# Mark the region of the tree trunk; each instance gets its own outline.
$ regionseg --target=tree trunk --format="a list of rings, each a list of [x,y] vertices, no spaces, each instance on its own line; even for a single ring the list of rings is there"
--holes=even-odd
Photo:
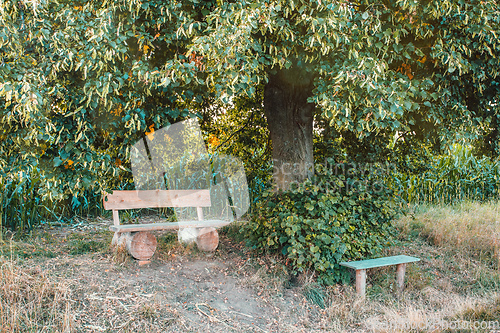
[[[144,232],[120,233],[115,233],[112,243],[113,246],[125,246],[131,256],[140,261],[148,261],[154,254],[156,250],[157,244],[156,238],[153,234],[149,232],[143,231]]]
[[[196,239],[196,243],[199,250],[207,252],[211,252],[215,251],[218,246],[219,240],[219,238],[218,233],[216,229],[212,227],[204,227],[206,228],[201,228],[198,235]]]
[[[270,75],[264,91],[264,108],[272,141],[273,177],[276,189],[286,190],[290,189],[291,184],[302,182],[314,173],[313,162],[313,122],[314,104],[306,102],[312,94],[313,84],[313,76],[304,70],[293,68],[280,70],[275,75]]]

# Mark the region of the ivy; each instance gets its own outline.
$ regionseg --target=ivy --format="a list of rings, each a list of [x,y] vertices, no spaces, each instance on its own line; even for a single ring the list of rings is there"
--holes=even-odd
[[[328,159],[329,167],[320,164],[316,165],[316,175],[311,179],[286,192],[267,191],[257,204],[248,223],[242,228],[249,242],[256,249],[278,252],[288,259],[294,271],[301,272],[310,269],[316,272],[320,282],[327,284],[339,282],[346,278],[346,272],[340,268],[339,263],[344,260],[353,260],[376,256],[384,248],[394,243],[395,228],[391,222],[402,212],[402,206],[392,190],[384,185],[387,172],[350,172],[340,173],[333,166],[338,164],[332,159]]]

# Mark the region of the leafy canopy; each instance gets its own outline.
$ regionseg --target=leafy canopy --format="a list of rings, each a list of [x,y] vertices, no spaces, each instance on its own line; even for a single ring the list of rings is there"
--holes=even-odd
[[[397,132],[416,137],[466,134],[473,137],[489,135],[495,130],[498,115],[499,27],[499,6],[496,0],[463,0],[425,1],[403,0],[327,1],[276,0],[232,1],[137,1],[105,1],[25,0],[0,3],[0,163],[5,173],[29,165],[44,169],[44,178],[57,184],[54,196],[61,196],[69,191],[75,193],[98,180],[100,188],[117,176],[128,160],[128,147],[140,137],[173,121],[210,110],[212,100],[221,103],[244,97],[261,102],[259,90],[266,82],[269,75],[284,68],[301,68],[315,77],[311,101],[336,130],[352,132],[362,138],[374,133],[388,137]]]

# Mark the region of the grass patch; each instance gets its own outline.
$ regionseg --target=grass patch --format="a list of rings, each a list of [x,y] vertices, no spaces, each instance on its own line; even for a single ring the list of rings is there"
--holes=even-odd
[[[72,240],[69,244],[69,254],[74,255],[79,255],[89,253],[93,253],[100,252],[108,247],[108,245],[103,243],[103,242],[92,240]]]
[[[444,206],[422,205],[416,207],[414,215],[399,219],[399,225],[403,233],[410,237],[420,236],[433,245],[451,248],[456,253],[466,256],[470,256],[493,267],[500,268],[500,204],[496,202],[483,203],[473,202],[466,202],[458,204]]]
[[[230,239],[235,242],[244,242],[247,240],[244,233],[240,231],[243,225],[248,222],[244,221],[237,221],[225,226],[218,229],[218,232],[220,236],[224,236]]]
[[[13,259],[32,259],[55,258],[64,254],[77,255],[100,252],[106,252],[111,241],[112,233],[105,231],[101,231],[79,232],[75,231],[69,232],[60,227],[49,231],[45,230],[35,230],[30,232],[29,235],[14,235],[4,242],[0,242],[0,255]]]
[[[111,232],[75,232],[71,233],[67,236],[67,243],[65,247],[66,252],[72,255],[81,255],[91,253],[106,252],[109,248],[111,241]]]
[[[302,288],[302,293],[308,301],[322,309],[326,309],[327,303],[328,295],[325,287],[317,283],[313,282],[314,283],[309,283],[305,284]]]
[[[6,257],[13,259],[47,258],[55,258],[60,253],[53,236],[47,233],[41,233],[37,234],[34,234],[29,242],[27,239],[21,240],[14,238],[12,238],[0,244],[0,255]]]
[[[13,261],[0,259],[0,332],[47,332],[47,327],[51,327],[50,332],[68,332],[70,328],[71,316],[71,294],[68,283],[64,280],[59,279],[55,280],[36,267],[31,269],[20,267]]]
[[[500,321],[500,297],[491,304],[481,304],[466,310],[460,315],[461,319],[471,321]]]
[[[178,239],[177,232],[165,232],[164,234],[159,237],[157,237],[157,252],[165,252],[167,253],[179,247],[181,245],[178,241]]]

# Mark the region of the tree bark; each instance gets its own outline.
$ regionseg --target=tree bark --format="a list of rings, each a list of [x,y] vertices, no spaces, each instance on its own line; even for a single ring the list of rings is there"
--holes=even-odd
[[[157,245],[157,241],[155,236],[149,232],[144,231],[138,232],[115,233],[112,242],[112,246],[125,246],[132,257],[141,261],[146,261],[150,259],[154,254],[156,250]]]
[[[313,84],[313,75],[295,66],[289,69],[283,69],[274,74],[269,76],[269,80],[264,89],[264,108],[272,143],[273,173],[273,178],[276,189],[289,190],[292,184],[302,182],[314,173],[313,161],[313,122],[314,104],[306,102],[312,94]]]

